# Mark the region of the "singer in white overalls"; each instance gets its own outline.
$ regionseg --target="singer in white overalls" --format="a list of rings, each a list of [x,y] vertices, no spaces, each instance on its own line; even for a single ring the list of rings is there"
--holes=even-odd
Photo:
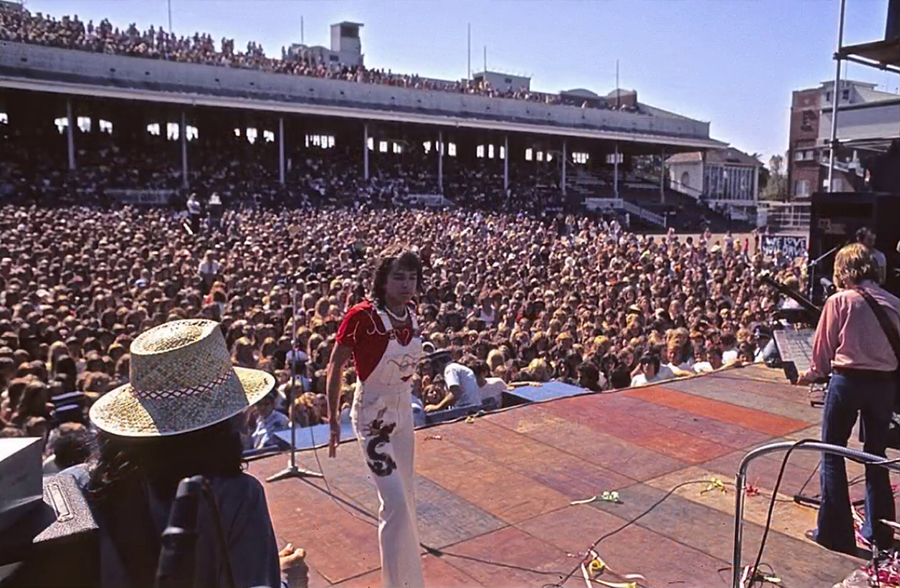
[[[358,379],[351,407],[351,420],[366,463],[377,488],[380,501],[379,541],[381,556],[383,586],[387,588],[420,588],[424,585],[417,527],[414,488],[414,435],[412,413],[412,378],[422,354],[422,342],[411,301],[421,283],[421,264],[413,252],[382,256],[375,273],[372,301],[364,301],[349,310],[340,327],[328,371],[329,421],[331,426],[330,457],[335,455],[340,438],[340,393],[341,371],[344,364],[352,355]]]

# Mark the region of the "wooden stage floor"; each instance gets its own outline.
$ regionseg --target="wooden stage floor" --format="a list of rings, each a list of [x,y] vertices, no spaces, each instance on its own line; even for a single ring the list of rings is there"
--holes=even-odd
[[[779,371],[754,366],[655,386],[530,404],[473,420],[417,430],[417,491],[419,528],[423,544],[441,551],[439,556],[422,552],[427,586],[541,586],[553,583],[579,563],[578,555],[598,538],[640,514],[680,482],[718,478],[731,484],[740,458],[752,447],[776,441],[820,436],[821,409],[809,407],[806,388],[789,386]],[[307,550],[311,586],[380,586],[380,576],[376,529],[369,513],[377,513],[378,501],[356,441],[344,442],[333,461],[322,448],[317,452],[333,498],[321,480],[290,480],[264,485],[280,547],[289,541]],[[685,485],[639,521],[601,543],[597,551],[614,572],[644,574],[644,586],[697,588],[730,585],[734,491],[704,491],[706,484]],[[763,561],[772,565],[786,588],[829,587],[847,577],[862,561],[828,552],[803,537],[815,525],[816,511],[795,504],[789,500],[809,479],[806,494],[818,493],[817,454],[796,451],[787,467]],[[748,480],[762,491],[746,501],[744,565],[754,559],[781,457],[780,453],[753,462]],[[261,479],[285,467],[286,456],[280,455],[251,462],[249,472]],[[622,503],[569,504],[616,489]],[[319,470],[314,452],[306,451],[297,456],[301,466]],[[863,471],[857,464],[847,464],[850,479]],[[579,573],[566,586],[584,586]],[[857,483],[850,494],[856,499],[864,489]]]

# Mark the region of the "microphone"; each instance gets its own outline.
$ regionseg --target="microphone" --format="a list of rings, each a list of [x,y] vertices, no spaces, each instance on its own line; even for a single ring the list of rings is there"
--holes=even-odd
[[[179,483],[174,501],[169,514],[168,524],[161,537],[161,547],[155,581],[155,588],[193,588],[195,575],[197,528],[199,501],[204,481],[200,475],[182,479]]]

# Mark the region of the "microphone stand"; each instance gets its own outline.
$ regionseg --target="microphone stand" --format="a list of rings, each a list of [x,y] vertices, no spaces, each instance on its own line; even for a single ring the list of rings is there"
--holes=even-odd
[[[834,247],[814,260],[808,263],[808,267],[814,266],[818,264],[819,262],[823,260],[842,247],[842,244]]]
[[[843,244],[834,247],[814,260],[807,264],[807,270],[809,271],[808,278],[809,282],[808,283],[809,288],[808,291],[809,298],[814,298],[817,268],[818,263],[831,255],[841,248]]]
[[[266,482],[271,483],[286,479],[299,478],[325,478],[322,473],[298,467],[296,463],[296,432],[297,424],[294,412],[294,407],[296,379],[297,350],[295,349],[297,333],[296,293],[294,289],[291,293],[292,322],[291,355],[290,360],[291,380],[288,390],[288,401],[290,421],[291,439],[288,466],[283,470],[267,478]]]
[[[161,537],[161,546],[154,584],[155,588],[193,588],[195,584],[197,529],[197,521],[200,496],[204,480],[202,476],[197,475],[180,481],[169,515],[167,526]]]

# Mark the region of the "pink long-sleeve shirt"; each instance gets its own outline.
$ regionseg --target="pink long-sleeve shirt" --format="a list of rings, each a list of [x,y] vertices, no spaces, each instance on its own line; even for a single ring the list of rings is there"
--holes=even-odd
[[[838,292],[827,300],[814,337],[812,361],[809,372],[809,376],[820,377],[829,374],[833,367],[839,367],[889,372],[897,369],[898,363],[889,342],[878,320],[864,298],[856,291],[847,289]],[[894,327],[900,329],[900,300],[871,281],[865,281],[859,286],[867,291],[886,312]]]

